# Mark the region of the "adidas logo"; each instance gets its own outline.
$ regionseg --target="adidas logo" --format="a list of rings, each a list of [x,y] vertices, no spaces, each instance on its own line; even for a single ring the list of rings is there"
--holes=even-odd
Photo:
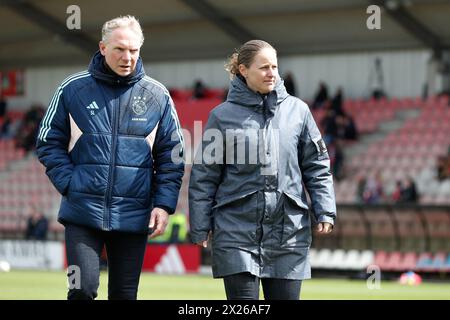
[[[95,101],[94,100],[91,104],[86,107],[88,109],[99,109],[99,108]]]
[[[175,245],[170,245],[167,250],[165,254],[161,257],[160,262],[155,266],[155,270],[157,273],[180,274],[185,273],[185,267],[182,259]]]
[[[92,116],[96,114],[95,113],[94,110],[98,110],[99,108],[95,101],[91,102],[86,108],[91,111],[90,112],[90,113]]]

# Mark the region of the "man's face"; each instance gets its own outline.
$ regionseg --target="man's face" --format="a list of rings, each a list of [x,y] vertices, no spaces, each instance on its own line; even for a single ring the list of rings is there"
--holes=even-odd
[[[135,69],[137,61],[139,57],[140,47],[140,38],[137,33],[128,27],[114,29],[109,38],[106,42],[100,41],[99,45],[101,54],[105,57],[106,62],[111,69],[117,74],[121,76],[126,76],[132,73]]]
[[[271,48],[263,48],[255,57],[251,64],[248,68],[242,64],[239,66],[240,72],[246,79],[248,87],[254,91],[260,93],[265,94],[273,90],[275,86],[275,82],[278,76],[277,60],[276,51]]]

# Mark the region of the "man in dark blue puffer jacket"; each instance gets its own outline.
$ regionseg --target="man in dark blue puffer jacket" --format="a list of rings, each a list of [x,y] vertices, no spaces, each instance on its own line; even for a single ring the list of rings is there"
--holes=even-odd
[[[100,49],[93,57],[88,70],[73,75],[64,80],[55,93],[40,126],[37,142],[37,154],[54,186],[63,195],[58,219],[65,227],[66,250],[69,269],[69,299],[95,299],[99,284],[99,259],[104,245],[107,251],[109,275],[108,292],[109,299],[136,299],[140,274],[148,236],[154,237],[164,233],[169,217],[175,210],[184,169],[182,132],[173,102],[166,88],[145,74],[139,53],[144,39],[140,24],[133,16],[117,17],[105,23],[102,30],[102,40],[99,45]]]

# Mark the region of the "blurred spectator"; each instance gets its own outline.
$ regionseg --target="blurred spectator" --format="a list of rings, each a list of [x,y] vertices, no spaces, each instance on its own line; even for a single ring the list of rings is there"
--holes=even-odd
[[[205,97],[206,95],[206,88],[202,81],[200,80],[196,80],[194,84],[193,93],[193,98],[196,99],[201,99]]]
[[[377,100],[381,98],[387,96],[385,95],[384,86],[384,78],[381,59],[377,57],[375,60],[375,62],[374,66],[371,70],[369,76],[369,83],[371,90],[371,94],[373,99]]]
[[[449,150],[449,154],[445,156],[439,156],[437,166],[437,176],[439,181],[442,181],[446,179],[450,178],[450,147]]]
[[[11,136],[11,127],[12,121],[10,117],[11,116],[6,115],[2,124],[1,123],[0,132],[0,139],[5,138],[10,138]]]
[[[403,189],[403,185],[401,180],[398,180],[397,179],[395,188],[391,196],[392,201],[395,203],[397,203],[401,201]]]
[[[343,104],[343,89],[340,87],[339,87],[336,93],[331,102],[331,109],[333,109],[336,115],[344,115]]]
[[[324,134],[323,138],[326,144],[328,145],[334,142],[334,138],[338,136],[338,129],[337,125],[336,116],[334,110],[330,108],[326,108],[324,117],[323,118],[320,123],[320,125],[323,129]]]
[[[324,133],[324,140],[326,144],[331,144],[335,139],[350,140],[357,140],[358,134],[356,126],[353,118],[345,113],[340,114],[336,114],[336,111],[330,106],[325,109],[325,115],[320,124],[323,129]]]
[[[328,146],[328,151],[330,158],[330,163],[333,175],[338,181],[342,179],[344,176],[343,168],[344,162],[343,142],[339,139],[335,139],[333,143]]]
[[[328,93],[328,89],[326,84],[322,81],[319,84],[319,88],[315,97],[312,105],[312,109],[319,109],[323,107],[328,100],[329,98]]]
[[[47,240],[48,225],[48,221],[46,217],[40,211],[33,207],[30,217],[28,218],[25,238],[28,240]]]
[[[7,111],[7,102],[3,94],[4,93],[0,93],[0,117],[2,117],[6,115]]]
[[[26,112],[24,116],[24,121],[26,122],[35,123],[37,122],[38,124],[41,120],[45,112],[44,108],[40,105],[37,104],[33,105],[32,105],[30,109]]]
[[[357,181],[357,202],[359,203],[363,203],[365,202],[364,197],[364,192],[366,183],[366,179],[367,180],[365,176],[361,174],[361,175],[358,176]]]
[[[347,123],[345,117],[342,115],[336,115],[335,118],[336,131],[335,138],[341,139],[345,139],[346,135],[346,127]]]
[[[406,203],[417,203],[419,199],[416,186],[414,180],[410,177],[408,177],[405,182],[405,184],[401,194],[401,202]]]
[[[358,133],[356,125],[354,120],[353,117],[347,114],[344,114],[344,121],[343,119],[345,129],[344,134],[344,139],[347,140],[357,140],[358,138]]]
[[[364,189],[364,195],[363,193],[364,203],[369,204],[376,204],[382,202],[384,197],[383,183],[380,170],[374,175],[369,177],[366,182]]]
[[[285,87],[288,94],[293,95],[291,96],[296,96],[296,89],[295,82],[293,76],[291,72],[288,72],[283,78]]]
[[[44,108],[39,105],[33,105],[29,111],[27,111],[17,131],[16,138],[16,147],[22,148],[26,151],[30,151],[34,149],[37,137],[40,122],[43,117],[45,113]]]

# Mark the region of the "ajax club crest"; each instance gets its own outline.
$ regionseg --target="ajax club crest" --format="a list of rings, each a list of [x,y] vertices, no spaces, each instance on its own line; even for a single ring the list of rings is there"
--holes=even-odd
[[[146,103],[146,99],[147,98],[138,96],[139,97],[134,96],[136,97],[133,97],[132,108],[133,112],[137,115],[142,115],[146,112],[148,107]]]

